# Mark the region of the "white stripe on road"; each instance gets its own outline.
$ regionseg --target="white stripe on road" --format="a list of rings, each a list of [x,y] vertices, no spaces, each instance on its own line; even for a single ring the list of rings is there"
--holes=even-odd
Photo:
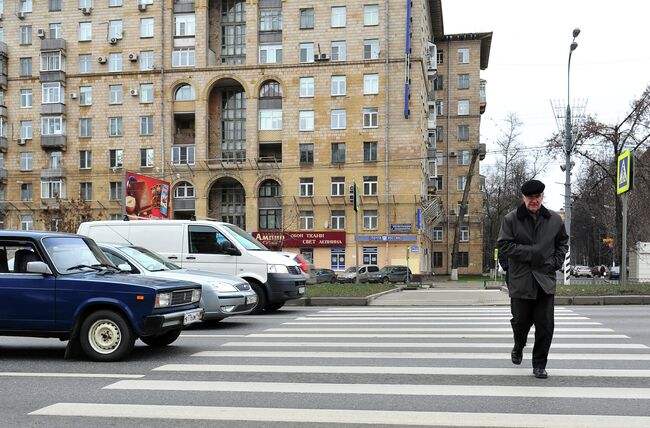
[[[479,328],[475,327],[459,328],[450,327],[438,328],[391,328],[387,327],[367,328],[352,328],[348,327],[336,328],[270,328],[263,331],[268,332],[374,332],[378,331],[385,332],[414,332],[418,333],[423,332],[459,332],[463,331],[478,332],[512,332],[512,327],[496,328]],[[555,328],[554,332],[582,332],[586,333],[609,332],[614,331],[609,328]]]
[[[102,389],[115,390],[183,391],[220,392],[288,393],[305,394],[347,394],[406,396],[450,396],[511,397],[521,398],[530,397],[548,398],[619,399],[645,400],[650,399],[650,388],[569,387],[477,385],[411,384],[357,384],[311,383],[261,382],[188,381],[184,380],[122,380],[106,386]]]
[[[195,357],[226,357],[249,358],[340,358],[397,359],[459,359],[482,360],[499,360],[509,357],[503,353],[458,353],[404,352],[333,352],[267,351],[257,351],[253,353],[249,351],[200,351],[191,355]],[[551,353],[549,360],[587,360],[610,361],[650,361],[650,354],[608,354],[586,353],[582,354],[576,353]]]
[[[344,308],[330,309],[309,315],[316,316],[326,316],[332,314],[350,314],[357,313],[361,314],[380,313],[403,313],[407,314],[426,313],[463,313],[467,312],[480,313],[486,313],[503,312],[510,313],[510,308],[502,306],[500,307],[487,307],[478,306],[474,307],[450,307],[428,308],[369,308],[365,309],[355,308]],[[555,308],[553,312],[556,314],[560,313],[571,314],[575,312],[569,309]]]
[[[224,334],[198,334],[182,333],[180,337],[185,338],[196,337],[209,338],[228,337],[226,338],[234,337],[238,337],[242,338],[247,337],[249,336],[245,334],[234,334],[230,335]]]
[[[120,374],[98,373],[65,373],[43,372],[0,372],[0,377],[44,377],[67,378],[141,378],[146,375],[128,374]]]
[[[543,427],[555,428],[573,426],[581,426],[595,428],[609,428],[615,426],[630,428],[647,428],[650,424],[650,417],[598,415],[560,415],[538,414],[443,412],[324,409],[270,408],[244,407],[186,406],[84,403],[58,403],[29,413],[30,415],[153,419],[176,420],[242,421],[327,424],[332,423],[345,425],[364,424],[410,426],[494,427],[514,428]]]
[[[513,317],[511,316],[456,316],[430,316],[378,316],[338,317],[301,317],[295,318],[295,321],[366,321],[389,320],[396,320],[429,321],[427,320],[436,321],[459,320],[471,321],[488,320],[504,320],[508,321]],[[587,317],[568,316],[570,317],[554,317],[555,321],[584,320],[589,320],[589,318]]]
[[[288,366],[268,365],[236,365],[168,364],[152,369],[156,371],[191,372],[256,373],[283,373],[338,374],[373,374],[386,375],[390,374],[407,375],[448,375],[461,376],[465,375],[474,376],[531,376],[530,369],[516,368],[478,368],[456,367],[407,367],[401,366],[397,367],[375,366],[304,366],[292,365]],[[650,370],[618,369],[551,369],[552,377],[607,377],[650,378]]]
[[[503,325],[508,324],[508,321],[504,319],[503,321],[466,321],[462,320],[452,321],[405,321],[407,322],[399,321],[336,321],[328,322],[324,321],[316,322],[307,322],[303,321],[282,323],[282,325]],[[596,322],[572,321],[559,321],[555,320],[555,325],[576,325],[580,326],[599,325],[603,324]]]
[[[351,333],[345,334],[341,333],[333,334],[307,334],[289,333],[285,334],[273,333],[254,333],[246,336],[248,338],[350,338],[405,338],[404,334],[377,333],[361,334]],[[508,333],[482,333],[436,334],[432,333],[426,334],[409,334],[408,339],[419,338],[427,339],[440,338],[501,338],[512,338],[512,332]],[[629,336],[620,334],[554,334],[553,339],[629,339]],[[530,333],[528,337],[534,337]]]
[[[307,347],[349,348],[351,347],[370,348],[500,348],[509,349],[513,346],[512,342],[504,343],[491,343],[435,342],[431,343],[419,342],[308,342],[264,342],[256,341],[254,342],[228,342],[221,345],[223,347]],[[552,348],[555,349],[648,349],[648,346],[641,344],[594,343],[553,343]]]

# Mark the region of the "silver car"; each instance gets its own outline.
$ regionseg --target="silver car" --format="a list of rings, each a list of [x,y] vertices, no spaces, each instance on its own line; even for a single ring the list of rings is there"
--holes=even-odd
[[[202,293],[200,305],[204,310],[203,321],[217,321],[233,315],[249,314],[257,304],[257,295],[246,281],[235,276],[202,271],[194,271],[181,268],[165,259],[156,253],[141,247],[132,245],[98,243],[99,247],[110,260],[123,271],[151,276],[191,281],[202,284]]]

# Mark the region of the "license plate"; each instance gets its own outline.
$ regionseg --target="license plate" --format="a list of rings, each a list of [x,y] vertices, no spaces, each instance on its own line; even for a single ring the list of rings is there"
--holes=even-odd
[[[188,325],[200,321],[202,313],[199,311],[196,312],[184,313],[183,325]]]
[[[300,294],[304,294],[305,292],[305,288],[306,287],[302,286],[298,288],[298,293]]]
[[[248,304],[256,303],[258,299],[256,293],[255,295],[247,296],[245,301],[247,305]]]

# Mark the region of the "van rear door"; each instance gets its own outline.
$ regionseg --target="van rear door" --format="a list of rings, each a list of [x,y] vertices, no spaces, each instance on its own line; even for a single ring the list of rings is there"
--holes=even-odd
[[[184,239],[182,259],[181,266],[185,268],[208,271],[233,275],[237,274],[237,256],[226,254],[224,248],[229,244],[235,246],[229,239],[214,227],[206,225],[197,225],[189,224]]]

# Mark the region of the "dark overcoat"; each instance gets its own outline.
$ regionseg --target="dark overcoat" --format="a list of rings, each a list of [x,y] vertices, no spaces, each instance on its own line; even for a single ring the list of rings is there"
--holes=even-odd
[[[537,291],[532,278],[534,278],[547,294],[555,294],[556,278],[556,270],[562,268],[569,241],[562,218],[556,213],[547,209],[542,204],[537,216],[533,216],[526,208],[525,204],[521,204],[518,208],[508,213],[503,219],[497,242],[499,250],[508,260],[508,286],[510,298],[536,299]]]

